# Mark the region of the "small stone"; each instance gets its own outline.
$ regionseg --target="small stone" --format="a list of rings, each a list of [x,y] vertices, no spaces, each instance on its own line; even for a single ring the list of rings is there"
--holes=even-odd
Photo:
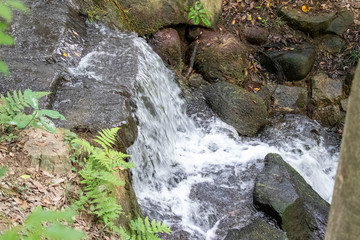
[[[267,29],[258,27],[250,27],[245,29],[244,34],[245,38],[249,43],[257,45],[261,45],[266,43],[269,35],[269,31]]]

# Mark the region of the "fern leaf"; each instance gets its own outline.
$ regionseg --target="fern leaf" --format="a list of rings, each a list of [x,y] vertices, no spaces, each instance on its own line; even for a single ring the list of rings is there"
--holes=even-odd
[[[121,128],[113,128],[109,129],[102,129],[95,138],[94,141],[96,141],[98,143],[107,151],[108,147],[112,147],[114,144],[116,140],[116,135],[118,131]]]
[[[96,177],[101,180],[109,184],[117,186],[121,186],[125,185],[125,182],[121,180],[118,176],[116,176],[112,173],[107,172],[103,171],[96,173]]]
[[[90,143],[85,140],[79,139],[74,139],[70,142],[73,143],[80,145],[84,150],[90,154],[94,152],[95,148],[96,147],[93,147]]]

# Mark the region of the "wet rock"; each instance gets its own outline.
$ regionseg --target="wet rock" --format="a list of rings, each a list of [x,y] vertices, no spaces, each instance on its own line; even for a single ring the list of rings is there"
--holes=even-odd
[[[325,50],[331,53],[339,53],[346,45],[345,41],[340,37],[339,36],[331,35],[325,35],[321,40],[321,50]]]
[[[212,82],[217,80],[226,81],[233,83],[242,83],[244,75],[243,71],[247,66],[247,50],[243,43],[235,36],[229,33],[215,32],[206,31],[199,37],[199,45],[195,59],[195,67],[201,75],[202,74],[207,81]]]
[[[342,10],[338,12],[326,13],[319,13],[315,15],[311,15],[303,12],[296,8],[286,6],[286,7],[281,8],[280,13],[288,23],[292,27],[311,34],[314,36],[317,36],[326,32],[333,33],[340,35],[345,32],[354,21],[354,14],[349,10]]]
[[[140,35],[155,33],[157,30],[170,25],[187,24],[191,24],[188,18],[188,9],[193,3],[192,1],[184,0],[135,0],[118,0],[121,11],[127,11],[126,15],[126,19],[120,19],[120,21],[126,21],[129,26]],[[214,27],[215,26],[222,11],[222,1],[214,0],[201,1],[205,9],[214,14],[208,17]],[[199,24],[203,26],[203,23]]]
[[[23,133],[26,137],[24,148],[28,153],[32,160],[32,164],[39,167],[44,170],[55,173],[64,174],[68,173],[71,169],[72,166],[70,158],[70,152],[71,150],[69,145],[63,142],[65,134],[64,134],[66,129],[58,128],[56,131],[56,135],[43,130],[34,128],[30,128]]]
[[[192,74],[189,78],[188,82],[190,87],[197,88],[198,88],[202,85],[204,84],[208,84],[203,78],[201,74],[193,73],[195,74]]]
[[[267,108],[268,111],[272,110],[271,109],[272,99],[271,101],[272,95],[271,97],[272,92],[268,89],[270,88],[266,86],[262,86],[264,87],[261,87],[259,91],[256,92],[256,96],[257,95],[263,99]]]
[[[305,78],[311,70],[315,61],[316,53],[314,48],[309,44],[302,44],[304,45],[299,45],[288,48],[285,50],[272,50],[267,53],[268,58],[262,58],[262,64],[272,72],[275,68],[277,72],[281,70],[288,81],[295,81],[300,80]],[[277,63],[277,66],[274,64]]]
[[[268,36],[269,36],[269,32],[267,29],[258,27],[249,27],[245,29],[244,34],[245,38],[249,43],[257,45],[261,45],[267,42]]]
[[[338,35],[340,35],[344,33],[350,26],[354,21],[354,14],[352,11],[348,10],[343,10],[339,12],[329,25],[326,30],[328,32],[334,33]]]
[[[329,209],[330,205],[317,194],[293,168],[282,159],[280,155],[271,153],[265,157],[265,166],[263,170],[258,176],[255,183],[254,194],[254,202],[257,207],[271,216],[277,219],[283,230],[286,232],[289,239],[315,239],[317,240],[324,239]]]
[[[268,112],[265,104],[262,98],[235,85],[225,82],[218,82],[206,88],[204,94],[207,102],[213,110],[222,120],[235,128],[240,135],[250,136],[254,136],[260,128],[267,123]]]
[[[342,93],[342,83],[341,81],[329,78],[326,73],[319,73],[312,77],[311,81],[312,83],[312,100],[316,106],[323,104],[329,104],[333,103],[341,97]]]
[[[181,43],[180,38],[178,33],[175,29],[171,28],[163,29],[155,33],[153,37],[149,40],[149,44],[151,45],[153,49],[162,59],[166,63],[174,67],[177,72],[181,73],[183,66],[181,48]]]
[[[341,109],[345,112],[346,112],[348,108],[348,104],[349,100],[347,97],[346,99],[344,99],[340,101],[341,107]]]
[[[256,219],[250,224],[243,228],[239,230],[233,229],[235,230],[230,230],[224,240],[270,240],[268,239],[275,240],[287,240],[286,233],[278,229],[261,219]]]
[[[292,86],[280,85],[268,85],[270,92],[273,92],[274,102],[274,107],[275,111],[288,112],[306,113],[306,111],[308,100],[307,94],[307,89],[303,87]]]
[[[312,118],[320,123],[322,126],[329,127],[335,126],[337,124],[341,121],[341,116],[340,109],[338,105],[328,105],[330,106],[323,107],[319,107],[315,109],[312,115]]]

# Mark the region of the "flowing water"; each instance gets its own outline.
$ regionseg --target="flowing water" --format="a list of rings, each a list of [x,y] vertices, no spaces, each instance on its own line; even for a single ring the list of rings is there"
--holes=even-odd
[[[252,206],[252,193],[255,177],[262,170],[264,157],[271,152],[278,153],[299,172],[314,189],[326,200],[330,202],[338,156],[338,140],[319,125],[303,116],[293,115],[275,117],[257,138],[240,138],[234,129],[220,120],[207,107],[199,93],[193,93],[192,100],[187,103],[180,97],[182,93],[174,79],[174,73],[166,68],[161,60],[142,39],[130,34],[119,33],[100,28],[95,48],[82,58],[78,67],[70,69],[69,73],[83,79],[81,83],[91,82],[96,85],[101,82],[108,86],[118,85],[130,92],[132,100],[135,104],[134,113],[138,123],[138,136],[136,141],[128,150],[136,166],[133,172],[134,189],[144,213],[152,218],[165,221],[172,227],[173,235],[162,237],[166,239],[223,239],[229,229],[242,227],[249,223],[252,219],[263,215]],[[76,88],[71,81],[65,84],[69,88]]]

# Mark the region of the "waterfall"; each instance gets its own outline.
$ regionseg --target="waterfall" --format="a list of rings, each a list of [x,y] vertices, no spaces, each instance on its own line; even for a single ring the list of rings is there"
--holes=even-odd
[[[180,98],[181,92],[174,79],[174,74],[166,68],[161,60],[142,39],[134,37],[133,41],[138,53],[138,72],[132,94],[137,107],[135,114],[138,120],[138,139],[128,150],[136,166],[133,172],[134,187],[141,206],[146,214],[153,218],[164,220],[171,225],[174,232],[168,239],[218,239],[229,228],[239,226],[258,213],[252,208],[251,199],[254,177],[263,167],[262,159],[270,152],[278,153],[299,172],[312,187],[327,201],[331,200],[332,191],[338,156],[338,146],[332,147],[321,134],[312,134],[311,131],[324,131],[319,124],[303,116],[293,115],[282,120],[274,118],[275,126],[267,127],[258,138],[240,138],[234,129],[213,115],[205,117],[201,111],[188,116],[185,109],[186,103]]]
[[[331,138],[330,134],[317,123],[303,116],[291,115],[272,119],[273,123],[264,129],[257,138],[240,138],[234,129],[220,120],[206,105],[200,94],[192,93],[192,102],[185,102],[181,96],[182,92],[175,81],[174,73],[166,68],[159,56],[153,52],[144,39],[138,37],[134,34],[121,33],[98,26],[88,31],[89,42],[84,50],[84,56],[76,67],[70,68],[68,72],[71,76],[63,84],[57,95],[64,93],[60,101],[55,101],[54,106],[60,109],[67,109],[69,105],[77,106],[79,88],[83,91],[82,99],[91,99],[96,94],[96,100],[85,106],[85,112],[79,116],[83,119],[87,112],[91,111],[91,107],[99,107],[97,99],[107,97],[104,105],[100,106],[106,116],[113,115],[110,124],[119,124],[118,115],[125,111],[117,106],[125,98],[117,92],[126,92],[125,96],[131,96],[134,114],[138,127],[138,136],[135,143],[127,150],[136,166],[132,171],[134,188],[141,207],[146,215],[153,219],[164,221],[171,226],[173,233],[169,236],[163,236],[164,239],[222,239],[229,229],[243,227],[261,214],[252,206],[252,194],[255,178],[262,169],[264,157],[269,153],[278,153],[301,174],[310,185],[328,202],[331,198],[339,148]],[[107,96],[99,95],[98,91],[106,93]]]

